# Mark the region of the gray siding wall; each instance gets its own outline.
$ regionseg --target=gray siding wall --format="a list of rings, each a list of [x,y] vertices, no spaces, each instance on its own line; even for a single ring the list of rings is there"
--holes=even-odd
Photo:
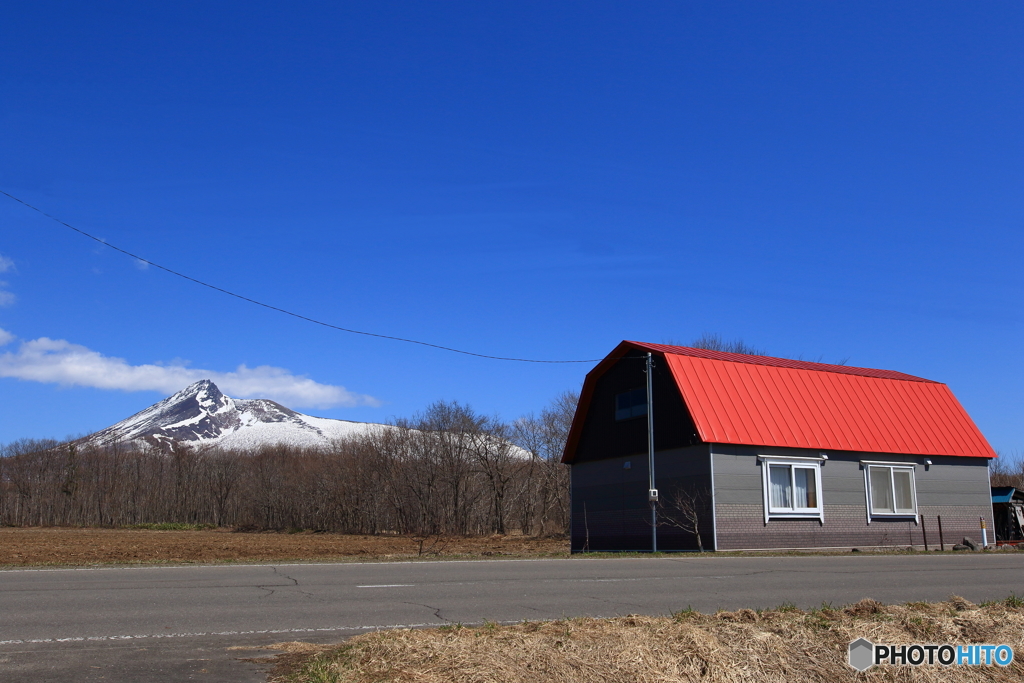
[[[925,456],[828,451],[829,460],[821,466],[824,521],[801,519],[772,519],[765,524],[764,517],[761,455],[817,457],[820,451],[814,450],[739,446],[715,444],[711,446],[713,453],[717,547],[723,550],[783,548],[902,546],[923,545],[926,530],[929,547],[939,545],[938,516],[942,517],[943,535],[947,547],[966,536],[981,542],[980,517],[987,519],[989,542],[994,541],[987,459],[927,456],[934,463],[927,469],[923,464]],[[859,460],[883,461],[915,464],[915,478],[920,524],[904,519],[873,519],[868,523],[864,472]]]
[[[651,549],[650,509],[647,496],[648,486],[648,461],[646,452],[628,456],[576,463],[571,466],[572,508],[571,543],[572,552],[601,551],[646,551]],[[664,505],[669,504],[676,490],[702,498],[705,504],[700,511],[701,536],[705,549],[712,549],[714,536],[710,498],[710,458],[708,445],[700,445],[656,452],[655,474]],[[673,551],[698,549],[695,535],[668,525],[658,525],[658,550]],[[623,468],[626,462],[630,463],[630,469]]]

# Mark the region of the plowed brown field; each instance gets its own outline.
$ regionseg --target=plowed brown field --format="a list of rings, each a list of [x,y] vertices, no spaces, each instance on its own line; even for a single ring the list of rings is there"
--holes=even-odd
[[[419,557],[450,557],[517,556],[521,557],[562,556],[568,554],[568,541],[563,539],[502,536],[459,538],[426,538],[421,545],[421,539],[405,536],[363,536],[308,532],[296,533],[241,533],[228,530],[164,531],[111,529],[46,528],[0,528],[0,566],[20,566],[161,563],[190,563],[248,561],[374,559],[403,559]]]

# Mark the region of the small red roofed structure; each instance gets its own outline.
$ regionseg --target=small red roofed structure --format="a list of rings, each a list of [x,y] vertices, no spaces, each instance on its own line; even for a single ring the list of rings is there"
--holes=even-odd
[[[947,385],[899,372],[625,341],[588,373],[562,461],[572,466],[572,550],[650,550],[652,525],[648,504],[646,355],[654,356],[652,405],[657,487],[662,492],[657,507],[659,550],[920,546],[932,527],[932,544],[938,541],[937,517],[941,515],[946,537],[978,536],[979,517],[992,521],[987,464],[996,454]]]

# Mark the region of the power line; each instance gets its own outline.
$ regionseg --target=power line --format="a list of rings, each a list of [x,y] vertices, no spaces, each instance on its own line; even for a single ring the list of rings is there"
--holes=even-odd
[[[328,323],[253,299],[198,279],[164,266],[125,250],[74,226],[0,189],[0,193],[30,209],[104,246],[173,275],[199,285],[264,308],[278,312],[298,319],[338,331],[413,344],[480,358],[505,361],[552,364],[581,363],[597,362],[602,359],[570,360],[545,360],[505,357],[477,353],[417,340],[351,329]]]

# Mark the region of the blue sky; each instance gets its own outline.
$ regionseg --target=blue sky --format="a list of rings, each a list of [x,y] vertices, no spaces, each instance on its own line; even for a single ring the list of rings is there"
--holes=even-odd
[[[706,331],[744,340],[773,354],[903,371],[948,383],[998,451],[1024,452],[1022,334],[1024,10],[1016,3],[174,3],[36,3],[7,6],[0,30],[0,189],[132,253],[243,295],[341,326],[497,355],[545,359],[599,359],[623,339],[687,343]],[[511,418],[542,407],[559,391],[578,386],[590,364],[547,365],[492,361],[328,330],[226,297],[126,258],[0,195],[0,442],[87,433],[122,419],[201,375],[214,377],[231,395],[266,395],[310,414],[371,422],[412,414],[440,398]]]

